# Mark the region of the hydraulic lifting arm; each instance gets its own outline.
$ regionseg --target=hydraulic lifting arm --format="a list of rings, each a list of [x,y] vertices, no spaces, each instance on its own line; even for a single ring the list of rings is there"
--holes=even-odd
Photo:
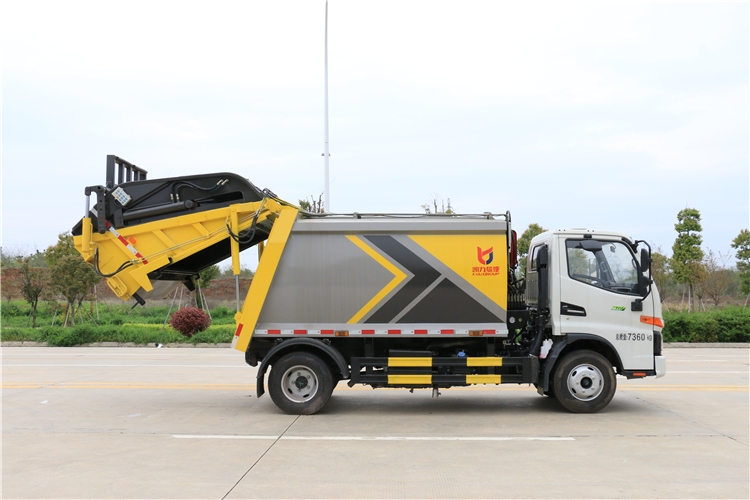
[[[152,279],[163,279],[161,271],[172,266],[179,268],[179,264],[202,251],[220,245],[228,248],[234,274],[238,275],[240,271],[239,256],[241,245],[245,246],[254,239],[263,238],[253,244],[261,244],[282,212],[293,212],[295,218],[297,210],[274,199],[266,198],[258,202],[243,203],[201,212],[177,216],[117,229],[107,222],[107,230],[103,235],[93,231],[90,217],[83,218],[80,236],[74,236],[74,244],[87,262],[91,263],[100,274],[107,278],[107,283],[116,295],[124,300],[137,296],[139,289],[147,292],[153,290]],[[207,264],[180,271],[195,274],[212,263]]]

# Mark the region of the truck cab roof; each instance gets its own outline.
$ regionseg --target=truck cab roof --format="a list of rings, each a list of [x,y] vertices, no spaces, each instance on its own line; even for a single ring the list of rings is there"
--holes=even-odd
[[[591,237],[603,238],[626,241],[631,247],[635,242],[631,237],[623,233],[606,230],[596,230],[581,228],[571,228],[569,229],[560,229],[552,231],[546,231],[536,236],[532,239],[532,243],[538,241],[549,239],[551,235],[556,235],[580,237],[590,236]]]

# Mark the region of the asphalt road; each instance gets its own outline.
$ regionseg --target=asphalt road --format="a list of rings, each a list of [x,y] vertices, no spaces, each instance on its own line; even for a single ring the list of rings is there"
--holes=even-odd
[[[665,378],[628,381],[619,377],[617,395],[604,411],[590,415],[572,415],[526,386],[481,386],[446,390],[435,400],[427,389],[416,391],[338,387],[326,408],[317,415],[299,417],[282,414],[267,396],[255,399],[255,370],[245,365],[241,354],[230,349],[66,348],[2,348],[2,498],[636,498],[750,498],[749,351],[745,348],[666,349],[669,373]]]

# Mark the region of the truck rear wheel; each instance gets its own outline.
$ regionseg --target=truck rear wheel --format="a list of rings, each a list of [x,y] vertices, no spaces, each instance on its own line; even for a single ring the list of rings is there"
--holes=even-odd
[[[319,411],[328,401],[333,390],[333,377],[329,368],[318,356],[304,352],[294,352],[283,356],[273,364],[269,379],[269,394],[276,405],[283,411],[289,414],[302,415],[310,415]]]
[[[552,385],[555,397],[568,410],[575,413],[591,413],[596,412],[607,406],[613,397],[616,389],[616,380],[612,365],[605,357],[598,353],[588,350],[579,350],[567,354],[556,366]]]

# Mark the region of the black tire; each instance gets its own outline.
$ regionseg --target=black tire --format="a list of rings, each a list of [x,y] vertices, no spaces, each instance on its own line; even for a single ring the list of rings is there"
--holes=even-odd
[[[577,350],[569,353],[559,361],[555,368],[552,386],[554,395],[559,402],[568,410],[575,413],[592,413],[600,410],[607,406],[614,396],[616,389],[616,379],[612,365],[605,357],[598,353],[588,350]]]
[[[329,368],[318,356],[304,352],[293,352],[283,356],[273,364],[269,378],[268,387],[270,396],[277,407],[288,414],[301,415],[311,415],[322,409],[329,399],[333,390],[333,377]]]

